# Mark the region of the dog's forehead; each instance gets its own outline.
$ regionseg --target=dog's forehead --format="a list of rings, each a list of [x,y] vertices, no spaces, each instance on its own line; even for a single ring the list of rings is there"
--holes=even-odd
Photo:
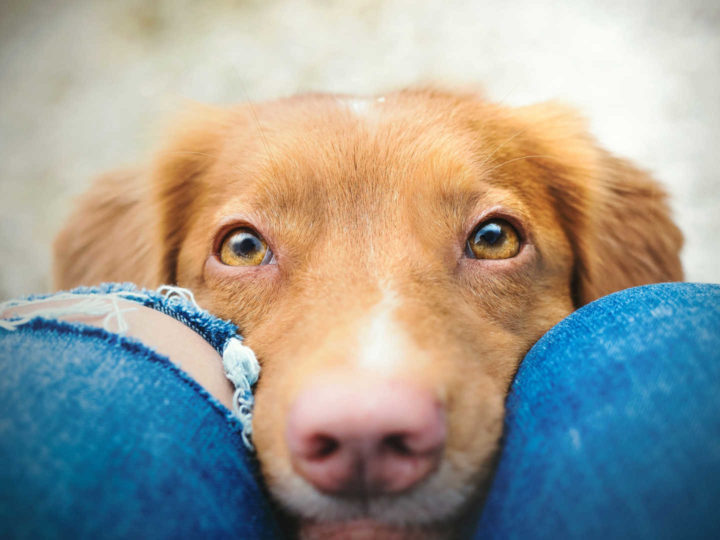
[[[252,193],[256,202],[282,208],[320,199],[338,209],[349,203],[397,203],[401,197],[427,195],[438,201],[472,197],[482,184],[482,135],[468,129],[468,122],[451,117],[450,110],[423,108],[422,102],[404,100],[391,95],[386,97],[321,96],[289,99],[276,103],[258,105],[249,111],[247,122],[233,134],[222,155],[220,167],[233,172],[223,177],[232,179],[231,188],[238,192]]]

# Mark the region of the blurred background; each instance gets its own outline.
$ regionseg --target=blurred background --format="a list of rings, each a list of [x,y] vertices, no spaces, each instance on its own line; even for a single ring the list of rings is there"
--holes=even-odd
[[[608,149],[653,172],[671,193],[675,217],[687,237],[683,256],[688,280],[720,282],[720,3],[715,0],[554,1],[458,0],[232,1],[228,0],[4,1],[0,5],[0,299],[50,289],[50,243],[71,208],[72,197],[85,190],[92,178],[105,170],[146,160],[166,119],[186,98],[219,104],[271,98],[311,90],[357,93],[373,93],[417,83],[482,86],[489,97],[515,106],[557,97],[577,107],[589,118],[593,132]]]

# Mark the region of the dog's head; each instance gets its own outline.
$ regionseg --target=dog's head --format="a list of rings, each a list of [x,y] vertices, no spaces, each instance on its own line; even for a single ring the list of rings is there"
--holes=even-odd
[[[181,123],[149,172],[108,177],[94,188],[55,245],[60,286],[104,280],[134,280],[146,285],[168,281],[192,289],[203,308],[237,323],[264,365],[255,400],[254,440],[268,486],[282,504],[305,522],[307,534],[341,532],[347,527],[387,534],[415,526],[432,526],[457,514],[487,477],[502,426],[504,396],[523,355],[542,334],[577,307],[612,291],[645,283],[681,279],[679,230],[670,222],[663,192],[647,175],[599,148],[574,112],[553,103],[515,109],[494,105],[474,96],[422,90],[393,93],[377,98],[313,95],[226,110],[206,109]]]

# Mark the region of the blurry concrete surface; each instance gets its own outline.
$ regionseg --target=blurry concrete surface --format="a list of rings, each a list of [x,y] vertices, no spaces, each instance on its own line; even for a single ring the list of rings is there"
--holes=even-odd
[[[95,175],[112,168],[145,160],[157,137],[158,128],[185,98],[215,103],[259,100],[311,90],[369,93],[417,83],[481,84],[489,97],[515,106],[556,97],[578,107],[590,120],[593,132],[606,147],[652,171],[671,193],[675,215],[686,236],[684,260],[688,279],[720,282],[720,3],[713,0],[556,1],[460,0],[233,1],[227,0],[5,1],[0,4],[0,298],[50,289],[50,242],[69,211],[72,197],[84,190]]]

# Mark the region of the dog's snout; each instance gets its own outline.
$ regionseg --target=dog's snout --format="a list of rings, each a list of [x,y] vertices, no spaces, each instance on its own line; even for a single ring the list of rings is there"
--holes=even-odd
[[[319,490],[328,493],[347,496],[363,496],[398,493],[413,487],[436,469],[442,457],[446,433],[444,410],[431,392],[409,383],[362,378],[354,374],[344,377],[328,379],[301,392],[291,407],[286,434],[292,462],[296,471]]]

